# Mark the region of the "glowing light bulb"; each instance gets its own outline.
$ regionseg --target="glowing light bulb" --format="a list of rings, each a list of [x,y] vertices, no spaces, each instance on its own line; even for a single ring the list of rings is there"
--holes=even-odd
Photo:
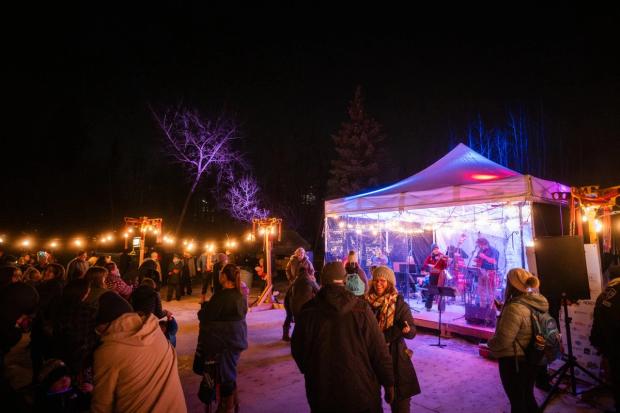
[[[346,225],[344,221],[340,221],[338,224],[338,227],[341,229],[343,229]]]

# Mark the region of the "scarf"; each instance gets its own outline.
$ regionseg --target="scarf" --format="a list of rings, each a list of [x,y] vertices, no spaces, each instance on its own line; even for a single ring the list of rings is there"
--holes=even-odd
[[[378,310],[377,318],[379,326],[383,332],[393,326],[394,322],[395,310],[398,293],[396,292],[390,294],[386,294],[379,296],[375,293],[370,293],[368,296],[369,303],[374,311]]]

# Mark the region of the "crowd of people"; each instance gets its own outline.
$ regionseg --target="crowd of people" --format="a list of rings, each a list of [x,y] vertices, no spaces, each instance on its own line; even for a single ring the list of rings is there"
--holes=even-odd
[[[203,273],[198,317],[199,332],[192,370],[203,378],[197,394],[209,409],[217,399],[219,412],[238,412],[240,407],[237,386],[237,366],[242,352],[249,346],[246,319],[249,295],[241,280],[239,267],[229,262],[227,254],[216,254],[213,264],[194,260],[188,265],[189,254],[176,255],[164,271],[155,252],[140,266],[136,280],[127,279],[110,256],[89,257],[83,250],[64,266],[41,254],[35,263],[28,257],[0,257],[0,396],[10,411],[93,412],[187,411],[178,371],[175,334],[179,328],[172,313],[161,307],[160,285],[168,284],[168,300],[192,293],[192,272]],[[398,290],[394,271],[386,265],[373,266],[368,276],[358,263],[354,250],[342,261],[326,263],[318,275],[302,247],[297,249],[290,259],[286,268],[288,287],[284,301],[286,312],[282,340],[291,342],[291,354],[304,377],[308,404],[313,412],[382,412],[382,397],[394,412],[409,412],[412,397],[422,392],[406,341],[415,338],[416,330],[410,307]],[[534,328],[535,317],[548,313],[549,304],[539,292],[539,279],[524,269],[516,268],[508,272],[504,301],[495,303],[500,311],[494,336],[488,342],[489,349],[498,361],[499,375],[513,412],[539,412],[534,395],[534,382],[541,369],[540,359],[532,363],[532,349],[542,333]],[[620,266],[610,268],[611,281],[597,301],[591,341],[609,360],[615,399],[620,400],[618,391],[620,312]],[[5,355],[22,340],[24,332],[31,332],[27,345],[32,363],[32,384],[26,391],[12,388],[5,374]]]

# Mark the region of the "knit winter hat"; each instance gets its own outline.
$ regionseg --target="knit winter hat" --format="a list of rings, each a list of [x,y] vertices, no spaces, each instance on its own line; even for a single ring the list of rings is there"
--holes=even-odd
[[[96,319],[97,324],[102,324],[114,321],[122,315],[128,313],[133,312],[132,306],[123,298],[117,293],[112,291],[108,291],[101,295],[99,299],[99,307]]]
[[[56,359],[51,359],[46,361],[41,370],[38,376],[38,381],[42,389],[42,390],[46,391],[57,381],[63,377],[68,376],[70,377],[70,373],[68,368],[62,360]]]
[[[529,272],[522,268],[514,268],[509,271],[507,277],[510,284],[518,290],[522,292],[527,292],[530,290],[536,289],[539,287],[540,283],[539,279],[535,276]]]
[[[396,287],[396,279],[393,270],[386,266],[378,266],[373,270],[372,274],[373,280],[375,279],[382,278],[386,279],[391,285],[392,287]]]
[[[324,265],[320,275],[321,279],[321,282],[323,285],[332,284],[336,281],[344,281],[346,277],[346,272],[341,262],[331,262]]]
[[[439,248],[438,244],[435,244],[435,243],[431,245],[431,253],[435,248]]]

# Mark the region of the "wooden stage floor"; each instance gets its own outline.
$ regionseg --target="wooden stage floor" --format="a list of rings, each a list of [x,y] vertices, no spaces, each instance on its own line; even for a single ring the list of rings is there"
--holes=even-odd
[[[468,337],[477,338],[483,340],[488,340],[494,334],[494,328],[478,325],[468,323],[465,319],[465,306],[448,304],[445,311],[442,314],[442,337],[449,337],[453,334]],[[431,311],[427,311],[424,305],[424,302],[418,299],[411,299],[407,300],[411,308],[414,319],[415,325],[421,327],[437,331],[439,328],[439,313],[435,302]]]

